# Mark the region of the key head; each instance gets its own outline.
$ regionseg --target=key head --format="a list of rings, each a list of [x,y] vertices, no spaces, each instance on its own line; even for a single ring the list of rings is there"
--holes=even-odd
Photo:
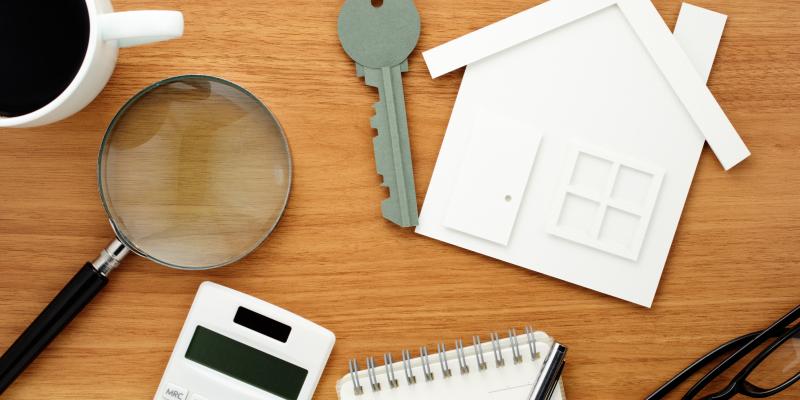
[[[338,26],[339,39],[346,53],[357,63],[364,66],[374,68],[390,67],[398,65],[405,61],[416,46],[420,35],[420,16],[412,0],[383,0],[379,6],[373,6],[373,0],[346,0],[340,12]]]

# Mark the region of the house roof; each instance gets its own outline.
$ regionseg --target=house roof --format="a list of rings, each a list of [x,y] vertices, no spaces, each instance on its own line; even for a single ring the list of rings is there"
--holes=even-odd
[[[422,53],[431,74],[435,78],[503,51],[611,6],[618,6],[704,136],[718,159],[726,170],[731,168],[749,156],[749,151],[698,73],[649,0],[551,0]]]

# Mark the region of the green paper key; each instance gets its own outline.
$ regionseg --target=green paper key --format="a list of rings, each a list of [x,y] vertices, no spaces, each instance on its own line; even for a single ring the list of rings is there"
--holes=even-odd
[[[405,228],[418,225],[418,216],[403,88],[401,74],[408,70],[408,57],[416,46],[420,35],[420,16],[412,0],[346,0],[339,15],[338,32],[341,43],[346,53],[355,61],[357,76],[365,78],[365,83],[378,89],[380,100],[375,106],[376,114],[371,120],[371,126],[379,132],[374,139],[374,151],[378,174],[383,175],[383,185],[389,188],[389,198],[383,201],[381,208],[385,218]]]

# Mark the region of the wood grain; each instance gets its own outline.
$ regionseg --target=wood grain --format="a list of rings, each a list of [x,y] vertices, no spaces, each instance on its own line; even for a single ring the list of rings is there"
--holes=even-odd
[[[575,399],[639,399],[700,355],[726,339],[763,327],[800,302],[800,109],[800,8],[795,0],[695,0],[696,4],[730,15],[709,86],[754,154],[750,159],[726,174],[708,150],[704,151],[653,309],[649,310],[401,230],[380,218],[379,203],[385,194],[375,173],[369,120],[377,94],[358,80],[335,35],[339,0],[209,1],[117,0],[117,10],[160,8],[184,11],[187,34],[178,41],[122,50],[117,70],[105,91],[87,109],[66,121],[43,128],[0,131],[0,348],[7,347],[86,259],[92,259],[113,236],[97,194],[95,171],[97,152],[104,130],[119,107],[140,89],[157,80],[178,74],[199,73],[224,77],[247,87],[271,107],[287,131],[295,162],[293,194],[285,218],[270,240],[243,263],[209,272],[180,272],[132,257],[114,274],[110,285],[2,397],[10,399],[151,399],[199,283],[209,279],[251,294],[298,313],[336,332],[338,340],[315,399],[336,400],[335,381],[346,372],[346,359],[402,349],[532,323],[570,345],[570,362],[565,375],[568,397]],[[405,79],[418,201],[422,203],[459,85],[461,72],[431,81],[419,52],[537,4],[540,0],[416,0],[423,19],[423,34]],[[677,0],[659,0],[655,3],[669,25],[673,27],[681,3]]]

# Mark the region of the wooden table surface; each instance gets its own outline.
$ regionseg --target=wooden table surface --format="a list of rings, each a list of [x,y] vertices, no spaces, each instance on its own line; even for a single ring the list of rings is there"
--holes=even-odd
[[[565,378],[570,399],[640,399],[694,359],[729,338],[766,326],[800,302],[800,42],[800,12],[796,0],[696,0],[696,4],[730,15],[709,86],[754,155],[726,174],[706,148],[652,309],[647,309],[414,234],[382,220],[378,204],[385,194],[375,170],[369,121],[377,94],[358,80],[336,37],[336,20],[341,0],[212,1],[208,0],[117,0],[117,10],[158,8],[182,10],[187,21],[184,39],[121,51],[118,67],[107,88],[87,109],[63,122],[37,129],[0,129],[0,349],[6,349],[83,262],[94,258],[113,236],[97,194],[95,170],[98,147],[107,124],[127,99],[150,83],[173,75],[199,73],[224,77],[247,87],[270,106],[285,127],[295,158],[294,186],[286,216],[270,240],[244,262],[209,272],[178,272],[132,256],[115,272],[109,285],[2,397],[10,399],[144,399],[153,396],[198,285],[207,279],[243,291],[309,318],[335,332],[338,340],[314,398],[336,400],[335,383],[347,370],[347,359],[393,352],[480,333],[533,324],[571,346]],[[418,203],[422,203],[463,72],[431,80],[419,52],[536,5],[540,0],[416,0],[423,19],[422,36],[405,81]],[[681,1],[657,0],[656,5],[671,28],[674,24]]]

